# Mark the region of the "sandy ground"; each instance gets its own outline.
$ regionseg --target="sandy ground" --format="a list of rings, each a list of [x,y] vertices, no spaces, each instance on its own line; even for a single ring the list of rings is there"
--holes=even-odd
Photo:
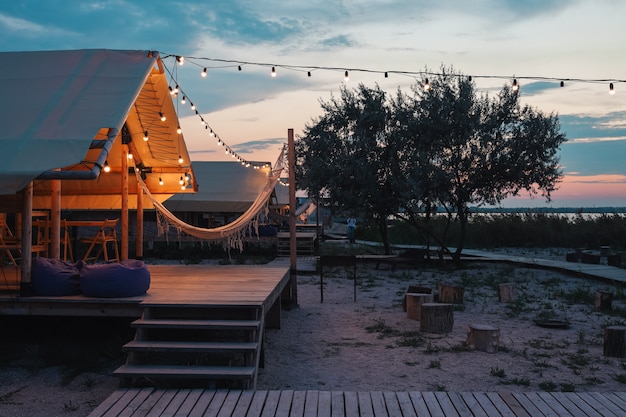
[[[577,278],[558,272],[499,264],[476,263],[459,270],[448,268],[377,270],[370,266],[359,266],[357,302],[352,301],[352,282],[343,268],[336,267],[324,275],[328,278],[324,293],[324,302],[320,303],[319,280],[318,275],[299,275],[298,307],[282,313],[281,329],[267,329],[265,367],[259,372],[258,389],[480,391],[623,391],[626,387],[626,359],[604,357],[603,352],[603,332],[606,325],[626,324],[623,291],[595,281]],[[37,370],[29,369],[17,359],[0,367],[0,417],[87,416],[92,409],[117,388],[117,380],[110,375],[113,365],[65,379],[62,368],[41,366]],[[419,322],[408,318],[402,307],[402,299],[408,285],[421,285],[437,289],[437,282],[461,284],[465,287],[464,304],[455,308],[453,331],[444,335],[419,333]],[[468,350],[465,343],[468,325],[476,323],[497,326],[501,333],[498,353],[490,353]],[[612,312],[595,312],[591,296],[599,289],[615,292]],[[498,303],[496,285],[505,282],[515,283],[518,299],[513,303]],[[568,329],[542,328],[533,323],[538,317],[570,321]],[[526,251],[528,256],[564,257],[564,251],[552,250],[540,253]],[[514,255],[525,251],[508,251]]]

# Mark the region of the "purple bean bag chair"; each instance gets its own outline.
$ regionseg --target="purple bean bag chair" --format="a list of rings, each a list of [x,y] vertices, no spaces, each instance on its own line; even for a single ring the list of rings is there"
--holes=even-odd
[[[80,272],[80,286],[84,295],[89,297],[108,298],[117,298],[144,295],[147,291],[150,285],[150,273],[143,261],[137,260],[124,260],[119,263],[113,262],[98,264],[87,264],[80,261],[78,265]]]
[[[31,280],[33,291],[33,295],[46,296],[61,296],[76,295],[81,293],[79,270],[76,265],[57,259],[51,259],[43,257],[35,257],[32,259]]]

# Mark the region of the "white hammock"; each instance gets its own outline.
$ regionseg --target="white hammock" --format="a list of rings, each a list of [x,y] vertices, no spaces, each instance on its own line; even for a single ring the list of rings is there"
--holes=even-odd
[[[159,235],[167,234],[170,226],[175,227],[178,231],[204,240],[222,241],[229,248],[236,248],[243,251],[243,237],[249,232],[253,230],[258,234],[259,218],[261,214],[267,214],[267,203],[281,174],[285,167],[284,153],[284,147],[268,177],[266,184],[251,206],[239,217],[229,224],[214,228],[202,228],[188,224],[178,218],[160,202],[154,198],[139,174],[137,178],[145,193],[152,202],[157,212],[157,223]]]

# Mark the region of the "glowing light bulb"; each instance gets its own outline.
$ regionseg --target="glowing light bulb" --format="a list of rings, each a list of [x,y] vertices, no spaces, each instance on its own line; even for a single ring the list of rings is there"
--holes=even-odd
[[[429,83],[429,82],[428,78],[426,78],[424,84],[423,83],[423,88],[425,91],[429,91],[431,87]]]
[[[271,75],[272,77],[276,77],[277,75],[275,68],[276,67],[272,67],[271,71]]]
[[[610,83],[609,88],[609,93],[610,95],[614,95],[616,91],[615,91],[613,83]]]
[[[133,157],[132,153],[129,152],[127,156],[128,159],[132,160],[133,158]]]
[[[183,96],[181,100],[181,104],[185,104],[186,102],[186,96],[183,95]]]
[[[149,139],[149,134],[147,130],[144,133],[143,140],[147,142]]]
[[[204,68],[201,74],[202,77],[205,78],[206,78],[207,74],[207,68]]]
[[[180,126],[178,126],[177,129],[177,133],[180,134],[182,133],[182,130]]]
[[[161,185],[161,187],[164,183],[161,177],[159,177],[159,185]]]
[[[103,170],[107,173],[111,171],[111,167],[109,166],[108,161],[105,161]]]
[[[514,92],[520,91],[519,90],[519,85],[516,79],[513,80],[512,88]]]
[[[181,164],[184,162],[184,161],[181,155],[179,155],[178,159],[178,163]]]
[[[175,92],[172,88],[171,86],[168,86],[169,92],[171,96],[172,94],[172,97],[175,93]]]
[[[179,182],[180,185],[183,185],[184,183],[183,176],[181,175]]]
[[[182,66],[184,63],[184,57],[182,56],[177,56],[176,59],[178,63],[178,64]]]
[[[161,121],[166,121],[167,119],[163,112],[159,112],[159,116]]]
[[[349,74],[347,70],[346,70],[344,74],[344,81],[347,81],[345,82],[349,81]]]

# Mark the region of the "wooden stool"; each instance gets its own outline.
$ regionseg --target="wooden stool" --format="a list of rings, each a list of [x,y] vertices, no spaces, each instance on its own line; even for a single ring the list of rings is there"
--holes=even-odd
[[[481,324],[470,324],[467,331],[467,341],[466,341],[468,349],[472,349],[492,353],[497,352],[499,344],[500,334],[500,330],[493,326]]]
[[[622,358],[626,357],[626,326],[610,326],[605,328],[604,337],[604,356],[617,357]]]
[[[406,298],[406,294],[409,293],[431,294],[432,294],[432,289],[428,287],[426,287],[415,285],[409,285],[402,300],[402,304],[403,310],[405,313],[407,311]]]
[[[406,306],[407,318],[419,321],[421,316],[421,305],[424,303],[433,303],[435,297],[431,294],[423,293],[407,293],[405,297],[406,297]]]
[[[498,285],[498,298],[499,302],[504,303],[510,303],[515,301],[516,297],[515,284],[513,283],[504,283]]]
[[[612,299],[613,295],[611,292],[598,290],[595,294],[595,303],[594,303],[596,311],[608,311],[612,309]]]
[[[439,334],[451,332],[454,324],[453,305],[445,303],[424,303],[421,305],[420,322],[420,332],[433,333]]]
[[[464,300],[464,286],[460,285],[449,284],[443,283],[438,283],[438,287],[439,297],[438,301],[441,303],[463,304]]]

